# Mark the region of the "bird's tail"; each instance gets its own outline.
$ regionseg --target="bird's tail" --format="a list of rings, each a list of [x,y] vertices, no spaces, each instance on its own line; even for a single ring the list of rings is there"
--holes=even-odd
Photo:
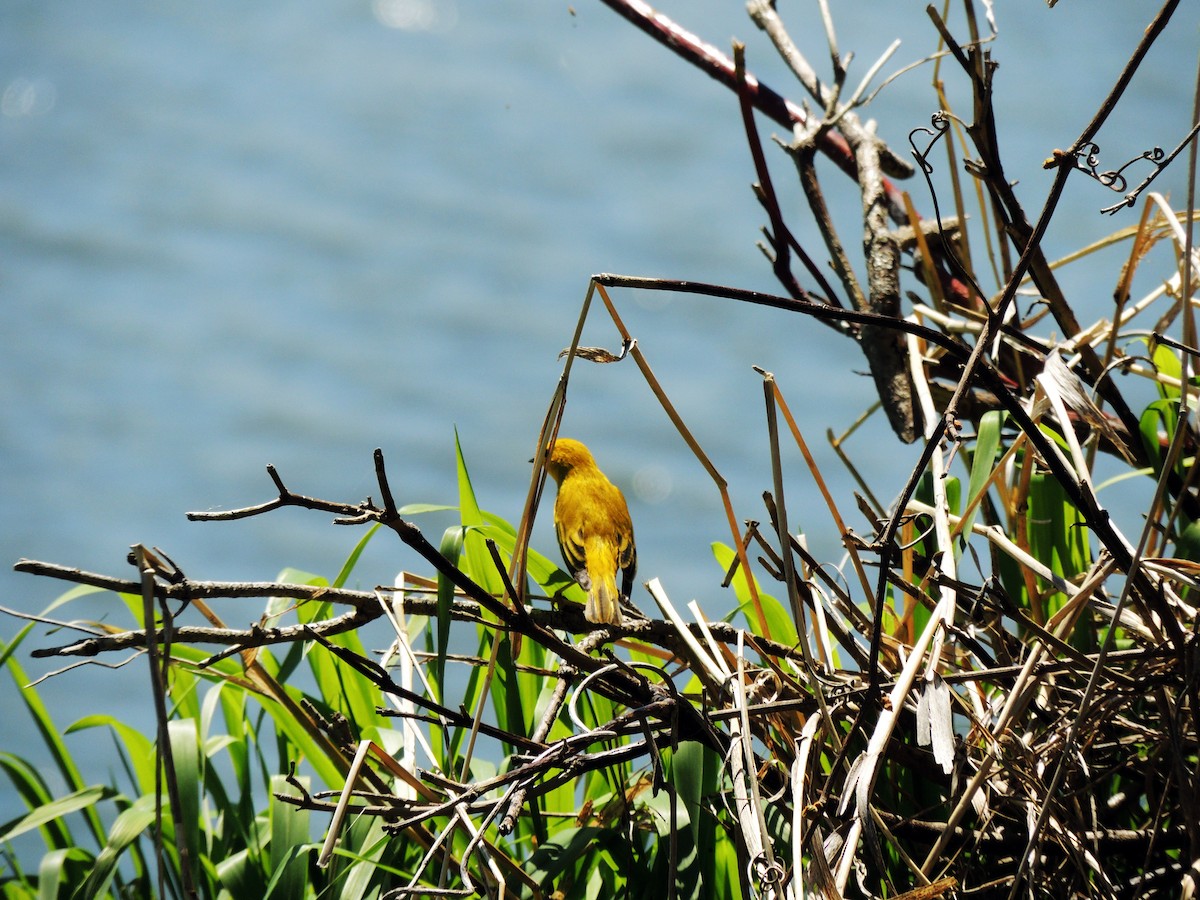
[[[622,616],[619,604],[619,595],[616,588],[615,578],[610,577],[593,580],[585,611],[585,617],[591,623],[622,625]]]
[[[596,542],[587,548],[587,555],[590,583],[584,617],[591,623],[622,625],[622,616],[619,602],[620,596],[616,582],[616,557],[609,542]]]

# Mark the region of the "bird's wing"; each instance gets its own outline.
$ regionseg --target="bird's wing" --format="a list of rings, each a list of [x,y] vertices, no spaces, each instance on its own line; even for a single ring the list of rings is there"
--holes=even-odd
[[[620,569],[632,571],[636,570],[636,550],[631,532],[623,532],[618,535],[617,556],[617,564]]]
[[[621,592],[624,597],[628,598],[632,597],[632,592],[634,584],[634,580],[636,571],[636,564],[623,569],[622,590]]]
[[[637,564],[636,553],[636,548],[633,538],[631,525],[627,530],[622,530],[618,535],[617,558],[618,566],[622,573],[622,594],[627,598],[631,596]]]
[[[586,571],[586,555],[583,540],[582,529],[577,527],[573,529],[566,527],[560,521],[555,523],[556,535],[561,553],[570,573],[574,576],[580,571]]]

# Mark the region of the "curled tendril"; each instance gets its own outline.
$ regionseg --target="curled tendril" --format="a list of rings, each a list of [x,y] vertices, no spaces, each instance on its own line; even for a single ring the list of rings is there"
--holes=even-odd
[[[1123,193],[1128,190],[1128,182],[1123,173],[1131,166],[1143,160],[1150,161],[1157,166],[1165,159],[1166,153],[1162,148],[1156,147],[1145,151],[1114,170],[1098,171],[1100,147],[1091,141],[1081,146],[1076,155],[1076,168],[1086,173],[1103,185],[1116,192]]]
[[[774,860],[768,860],[764,854],[760,854],[757,858],[750,861],[748,868],[758,876],[758,883],[768,893],[777,893],[778,889],[782,887],[786,879],[787,872],[780,863]]]
[[[933,174],[933,165],[928,161],[928,157],[933,148],[949,129],[952,114],[944,110],[938,110],[931,118],[932,129],[924,127],[919,127],[910,131],[908,138],[914,156],[925,175]],[[917,134],[929,135],[930,139],[923,150],[918,147],[915,140]]]
[[[1076,155],[1077,160],[1076,167],[1082,171],[1088,172],[1097,178],[1095,174],[1099,161],[1099,155],[1100,149],[1098,145],[1093,142],[1085,142]]]
[[[930,193],[939,234],[946,260],[952,271],[980,297],[985,296],[971,274],[961,262],[945,235],[946,229],[931,176],[934,169],[928,158],[934,147],[949,130],[951,121],[957,122],[965,128],[963,121],[947,110],[939,110],[931,116],[932,129],[921,127],[912,130],[908,136],[913,155],[920,167]],[[918,148],[915,137],[918,133],[928,135],[929,139],[924,149]]]

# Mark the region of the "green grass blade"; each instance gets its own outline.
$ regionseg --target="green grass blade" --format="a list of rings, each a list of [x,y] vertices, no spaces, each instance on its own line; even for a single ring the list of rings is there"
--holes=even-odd
[[[113,796],[113,792],[107,787],[98,785],[79,790],[48,802],[34,809],[19,820],[0,830],[0,841],[10,841],[32,830],[44,827],[72,813],[93,808],[99,802]],[[57,846],[61,848],[69,845],[64,843]]]
[[[759,586],[759,596],[770,632],[775,640],[788,644],[795,644],[798,640],[796,626],[791,614],[774,596],[766,593]],[[758,634],[757,615],[751,615],[752,601],[745,572],[739,566],[732,583],[739,606],[751,631]],[[714,542],[711,546],[714,557],[723,571],[728,571],[736,557],[735,551],[730,547],[720,542]],[[757,578],[754,585],[758,585]]]
[[[333,587],[342,588],[353,571],[366,547],[381,527],[381,523],[374,523],[356,544],[333,582]]]
[[[122,746],[127,765],[131,768],[136,778],[135,793],[148,793],[154,789],[155,779],[155,759],[154,742],[131,726],[110,715],[95,714],[85,717],[73,723],[66,729],[65,734],[71,734],[97,728],[111,728]]]
[[[381,867],[381,861],[386,851],[395,844],[394,839],[384,833],[382,820],[371,816],[367,822],[356,822],[346,833],[344,845],[335,856],[331,871],[331,880],[341,881],[341,887],[337,895],[338,900],[362,900],[373,895],[368,893]]]
[[[266,895],[266,879],[260,865],[257,847],[252,846],[227,856],[216,863],[216,880],[228,894],[223,896],[240,897],[260,897]]]
[[[1000,448],[1001,434],[1004,418],[1000,411],[990,411],[981,418],[971,462],[967,493],[968,504],[972,503],[982,492],[992,472]],[[964,519],[961,530],[964,539],[970,539],[971,529],[978,514],[979,504],[976,503]]]
[[[573,587],[575,596],[569,597],[581,603],[586,602],[586,596],[575,580],[564,570],[550,559],[537,551],[530,549],[527,553],[527,574],[533,581],[547,596],[551,597],[569,592]],[[476,529],[483,538],[493,540],[505,558],[510,559],[515,548],[516,536],[512,528],[492,514],[486,512],[481,513],[489,523]]]
[[[1174,399],[1160,399],[1149,404],[1139,418],[1139,430],[1143,445],[1155,473],[1160,473],[1164,460],[1164,450],[1160,438],[1160,433],[1170,436],[1174,433],[1178,418],[1178,401]]]
[[[1162,344],[1158,344],[1153,348],[1152,359],[1156,371],[1160,374],[1176,380],[1182,380],[1182,367],[1181,358],[1169,348]],[[1177,400],[1181,394],[1180,388],[1155,380],[1156,385],[1161,397],[1168,399]]]
[[[202,819],[200,813],[200,803],[203,779],[203,758],[199,750],[199,737],[196,721],[189,720],[173,720],[168,723],[168,735],[174,767],[174,775],[179,794],[181,821],[175,823],[175,835],[178,846],[181,836],[186,845],[193,875],[197,874],[197,864],[200,857]]]
[[[83,873],[90,869],[93,861],[92,855],[78,848],[65,848],[50,851],[43,855],[39,862],[38,871],[38,900],[56,900],[61,896],[67,896],[76,884],[85,877]]]
[[[437,580],[437,621],[435,651],[437,655],[434,670],[436,683],[440,694],[445,694],[445,668],[452,620],[451,614],[454,597],[454,585],[444,573],[439,572]],[[444,532],[438,551],[454,565],[458,567],[462,554],[466,530],[463,526],[451,526]]]
[[[125,850],[155,823],[155,796],[143,795],[118,815],[88,877],[75,896],[82,900],[103,897],[116,873],[117,867]]]
[[[0,658],[5,658],[5,667],[16,684],[22,700],[54,762],[58,772],[69,790],[78,791],[87,787],[73,759],[38,692],[30,685],[30,681],[13,653],[30,629],[24,628],[10,645],[0,640]],[[104,840],[103,825],[95,810],[89,808],[85,813],[85,818],[97,844]],[[78,595],[77,591],[67,592]]]
[[[553,837],[534,852],[525,868],[541,883],[552,883],[558,880],[569,868],[573,868],[593,850],[597,839],[603,834],[604,829],[592,826],[581,827],[569,826],[559,830]]]
[[[462,524],[469,526],[476,526],[485,524],[473,487],[465,461],[457,429],[454,432],[456,457],[456,468],[458,484],[459,508]]]
[[[276,795],[280,793],[294,793],[294,788],[288,785],[284,777],[277,775],[272,778],[268,810],[270,828],[269,863],[272,876],[266,895],[284,898],[302,898],[308,893],[308,869],[305,857],[309,850],[310,836],[310,819],[308,811],[281,800]]]
[[[0,767],[4,770],[28,809],[32,811],[50,803],[54,799],[52,792],[35,767],[27,761],[13,754],[0,752]],[[55,820],[46,824],[47,832],[44,836],[47,847],[67,847],[75,844],[65,823]],[[11,823],[0,825],[0,835],[3,835]]]
[[[379,727],[375,710],[380,698],[374,686],[366,679],[354,677],[333,655],[309,646],[305,656],[318,687],[319,700],[344,715],[362,731],[369,734],[371,729]],[[297,606],[297,616],[300,622],[310,623],[328,618],[337,613],[332,604],[321,601],[310,601]],[[369,655],[356,631],[329,637],[330,642],[362,656]],[[290,580],[313,586],[324,586],[329,583],[323,577],[290,570]],[[281,670],[275,677],[284,682],[288,673]]]

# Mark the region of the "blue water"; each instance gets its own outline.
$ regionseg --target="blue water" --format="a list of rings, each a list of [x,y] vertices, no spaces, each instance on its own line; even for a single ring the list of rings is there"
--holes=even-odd
[[[286,564],[332,576],[359,536],[316,513],[290,512],[233,524],[188,524],[186,510],[230,508],[270,499],[269,462],[297,492],[350,502],[375,494],[370,451],[384,448],[398,502],[455,502],[454,430],[457,426],[482,505],[512,520],[521,512],[535,439],[592,272],[672,276],[774,291],[775,284],[754,243],[764,218],[747,188],[753,176],[733,98],[596,3],[464,3],[400,0],[242,4],[4,0],[0,22],[0,558],[32,557],[120,575],[130,543],[159,544],[194,578],[272,578]],[[851,484],[824,443],[825,429],[844,430],[872,398],[859,351],[816,323],[718,300],[615,292],[623,316],[679,410],[729,482],[739,518],[764,518],[759,497],[769,483],[758,364],[776,372],[828,479],[852,518]],[[563,432],[586,440],[632,500],[642,577],[658,576],[678,603],[697,597],[711,616],[731,609],[707,545],[728,538],[717,494],[631,365],[577,367]],[[1125,60],[1149,14],[1140,4],[1063,2],[1052,12],[1036,2],[1000,11],[998,103],[1019,192],[1035,215],[1048,182],[1040,160],[1073,140]],[[1101,134],[1107,164],[1157,144],[1171,148],[1187,130],[1197,37],[1194,9],[1181,14],[1131,90],[1128,110]],[[933,49],[921,4],[835,3],[843,50],[855,49],[854,81],[897,34],[905,40],[887,72]],[[41,687],[61,725],[97,708],[128,716],[148,701],[139,672],[72,671]],[[801,96],[737,3],[693,0],[663,8],[724,49],[733,35],[748,42],[750,67],[782,91]],[[1078,178],[1046,243],[1052,258],[1136,219],[1095,214],[1116,197]],[[935,110],[928,67],[897,80],[871,112],[896,147]],[[917,454],[873,422],[850,448],[886,501]],[[792,453],[789,507],[822,559],[839,557],[816,492]],[[1079,267],[1064,279],[1085,320],[1104,314],[1119,260],[1105,268]],[[67,586],[15,574],[0,566],[0,604],[40,611]],[[355,582],[365,588],[421,564],[382,536],[364,557]],[[800,4],[795,34],[819,66],[825,58],[814,10]],[[12,685],[0,692],[8,744],[30,747]],[[798,209],[788,158],[768,146],[777,183]],[[616,348],[617,338],[597,306],[584,341]],[[230,601],[217,610],[235,625],[257,619],[258,606]],[[837,201],[849,244],[857,241],[853,195]],[[1180,164],[1156,185],[1180,198],[1186,181]],[[552,533],[542,517],[535,542],[554,556]],[[24,649],[66,641],[39,628]],[[101,616],[109,606],[93,600],[69,615]],[[956,73],[942,70],[966,115]],[[927,191],[912,181],[917,206],[929,210]],[[53,667],[25,659],[31,675]],[[798,214],[794,227],[817,250]]]

